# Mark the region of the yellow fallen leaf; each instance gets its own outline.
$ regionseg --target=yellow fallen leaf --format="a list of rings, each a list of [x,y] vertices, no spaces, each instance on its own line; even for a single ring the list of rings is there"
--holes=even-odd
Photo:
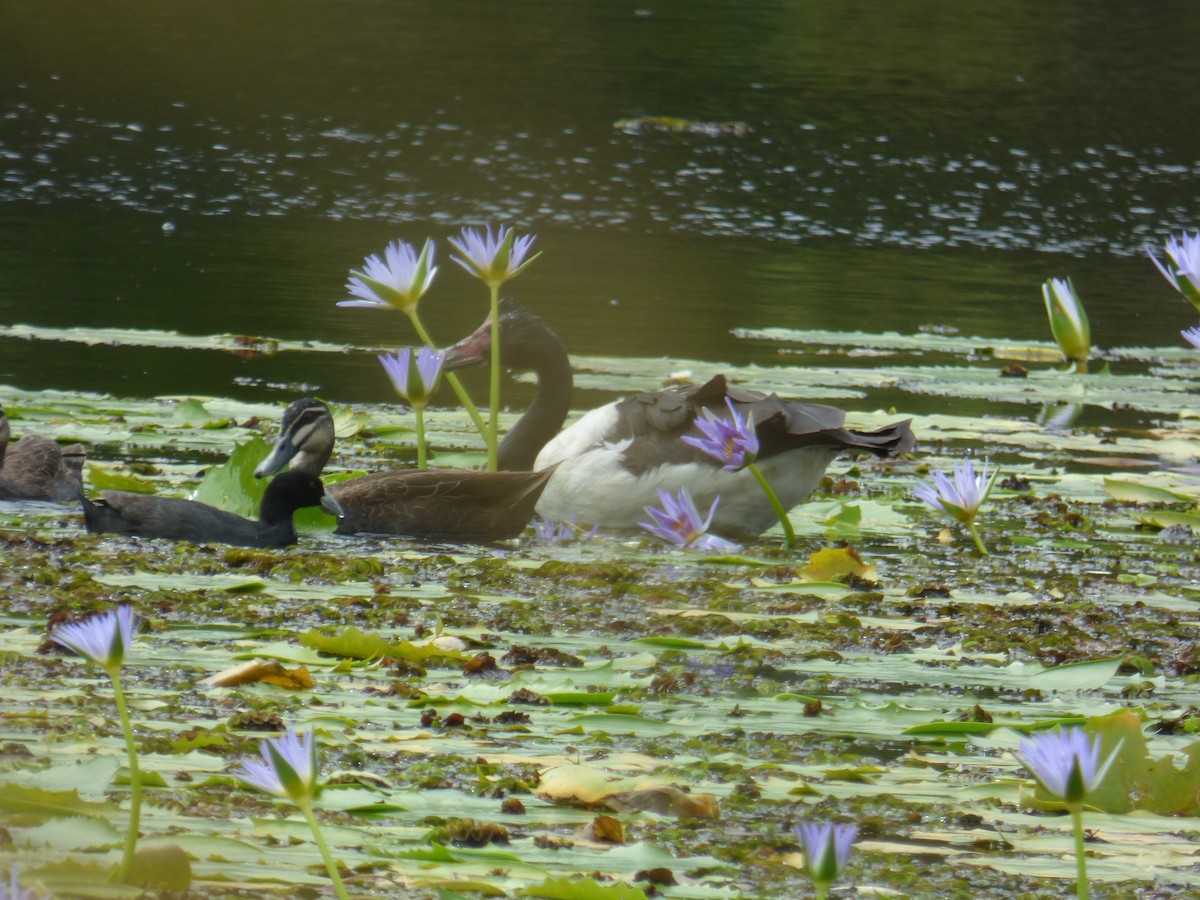
[[[820,582],[847,581],[851,576],[874,582],[878,580],[876,566],[864,564],[855,547],[849,546],[845,548],[822,548],[811,555],[808,565],[800,572],[804,581]]]
[[[712,794],[691,793],[673,785],[665,785],[646,778],[617,776],[604,771],[580,765],[568,764],[547,769],[540,774],[537,796],[551,802],[574,803],[589,806],[604,806],[620,812],[649,811],[662,815],[711,819],[719,819],[719,804]]]
[[[204,683],[213,686],[227,687],[259,682],[263,682],[290,689],[311,689],[316,685],[307,668],[303,666],[288,671],[278,660],[255,659],[229,668],[206,679]]]

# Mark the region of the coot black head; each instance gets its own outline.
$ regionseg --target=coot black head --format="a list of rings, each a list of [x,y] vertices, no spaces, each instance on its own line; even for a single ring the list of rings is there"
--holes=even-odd
[[[301,470],[290,470],[275,477],[266,488],[260,507],[260,521],[267,524],[290,518],[295,511],[301,508],[318,506],[331,515],[340,517],[345,514],[336,500],[326,494],[320,477]]]

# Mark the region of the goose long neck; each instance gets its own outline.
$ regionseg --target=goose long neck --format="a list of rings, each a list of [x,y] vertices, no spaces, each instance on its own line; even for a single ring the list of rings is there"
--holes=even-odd
[[[573,384],[573,378],[568,355],[560,342],[556,339],[539,345],[537,355],[513,363],[513,367],[532,370],[537,377],[537,391],[531,405],[500,443],[498,450],[498,466],[500,470],[531,471],[539,452],[560,430],[570,409]]]

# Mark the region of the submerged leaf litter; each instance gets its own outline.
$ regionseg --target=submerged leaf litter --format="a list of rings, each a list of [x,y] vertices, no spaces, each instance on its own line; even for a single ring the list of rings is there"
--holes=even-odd
[[[136,896],[101,881],[119,855],[126,815],[122,740],[105,679],[46,643],[47,625],[128,599],[145,622],[125,671],[148,783],[142,843],[176,843],[191,858],[191,897],[258,897],[329,888],[304,819],[237,784],[232,773],[265,732],[315,725],[329,784],[316,806],[351,892],[398,896],[792,897],[807,896],[792,825],[812,817],[860,824],[848,880],[868,892],[919,897],[1067,896],[1074,873],[1068,820],[1040,798],[1012,752],[1027,729],[1083,721],[1122,744],[1118,784],[1085,819],[1095,897],[1183,895],[1200,890],[1200,615],[1200,465],[1200,354],[1178,348],[1108,350],[1106,371],[1080,377],[1051,370],[1049,346],[941,335],[907,336],[776,330],[738,333],[742,339],[779,341],[781,365],[738,367],[693,360],[575,358],[581,389],[621,393],[645,389],[684,369],[700,380],[720,370],[745,387],[883,411],[849,413],[849,425],[868,429],[914,412],[915,457],[891,463],[839,459],[815,497],[790,515],[802,545],[789,555],[773,531],[735,556],[712,558],[671,550],[638,533],[551,544],[524,537],[493,546],[422,544],[381,536],[337,537],[312,513],[297,549],[264,551],[85,535],[77,509],[0,502],[0,827],[0,869],[13,860],[64,896]],[[111,486],[245,503],[226,459],[274,436],[282,406],[209,398],[128,399],[3,387],[0,397],[18,435],[27,429],[89,445],[88,489]],[[972,451],[1004,469],[979,525],[994,556],[978,557],[964,533],[910,496],[914,484]],[[333,471],[365,471],[412,462],[414,435],[405,409],[341,410]],[[435,464],[476,465],[480,446],[464,413],[444,409],[426,414]],[[245,350],[244,339],[162,337],[182,350]],[[273,341],[272,352],[346,350]],[[276,683],[238,680],[259,667]],[[83,339],[41,328],[37,340]]]

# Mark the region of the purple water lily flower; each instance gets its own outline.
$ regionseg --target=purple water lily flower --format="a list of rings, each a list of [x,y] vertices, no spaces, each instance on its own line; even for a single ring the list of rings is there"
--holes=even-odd
[[[982,504],[986,500],[998,470],[989,472],[989,464],[985,461],[980,472],[976,473],[970,457],[955,465],[953,481],[940,471],[934,472],[932,482],[919,485],[913,489],[913,494],[936,509],[965,524],[972,524]]]
[[[740,549],[739,545],[719,537],[705,533],[713,518],[720,498],[715,498],[706,518],[702,520],[688,488],[684,486],[674,495],[662,489],[657,491],[662,510],[653,506],[645,508],[654,522],[638,522],[641,527],[670,542],[689,549],[695,549],[711,552],[731,552]]]
[[[724,463],[723,469],[733,471],[747,469],[754,478],[775,512],[785,536],[785,544],[791,548],[795,543],[795,534],[787,513],[767,479],[755,464],[760,446],[750,411],[744,416],[740,416],[731,397],[725,397],[731,419],[718,415],[708,408],[704,408],[693,424],[702,433],[703,437],[687,435],[681,437],[682,441]]]
[[[259,746],[262,760],[247,758],[242,761],[242,769],[235,774],[243,782],[266,793],[298,803],[306,803],[316,796],[318,775],[317,748],[312,727],[298,735],[291,727],[281,737],[264,739]]]
[[[293,803],[304,813],[322,856],[327,871],[339,900],[349,899],[337,865],[321,833],[319,822],[313,813],[312,804],[319,791],[317,749],[314,732],[311,727],[298,735],[291,727],[281,737],[264,739],[259,746],[262,759],[245,758],[237,777],[247,785]]]
[[[572,514],[567,521],[558,521],[540,516],[535,516],[532,522],[537,539],[544,543],[561,543],[576,540],[587,540],[598,534],[599,526],[593,526],[590,530],[584,531],[582,527],[576,524],[576,517]]]
[[[398,393],[415,408],[424,408],[437,386],[445,353],[421,346],[415,353],[415,366],[413,350],[406,347],[397,352],[394,356],[385,354],[378,357]]]
[[[1151,249],[1147,248],[1147,253],[1152,261],[1166,279],[1189,301],[1200,308],[1200,232],[1191,235],[1185,232],[1178,237],[1170,236],[1164,249],[1167,257],[1167,263],[1161,262]]]
[[[806,822],[796,826],[795,830],[805,854],[805,870],[820,892],[839,878],[844,871],[850,850],[858,832],[857,825],[846,825]]]
[[[396,240],[386,246],[383,257],[374,254],[366,257],[362,271],[352,270],[346,285],[348,291],[355,299],[339,301],[337,305],[341,307],[378,308],[393,308],[408,312],[414,311],[420,299],[430,286],[438,269],[433,264],[434,246],[432,241],[426,240],[421,252],[417,253],[412,245]]]
[[[1182,330],[1181,335],[1194,347],[1200,348],[1200,325],[1192,328]]]
[[[725,398],[731,416],[730,420],[718,415],[706,407],[693,423],[705,437],[684,436],[680,439],[726,464],[723,469],[735,471],[755,461],[760,445],[748,410],[745,417],[739,415],[730,397]]]
[[[491,226],[481,229],[463,228],[460,237],[448,239],[461,255],[451,258],[468,272],[493,287],[515,277],[540,254],[526,257],[536,236],[531,235],[518,237],[513,229],[500,225],[493,235]]]
[[[913,494],[939,511],[954,518],[966,527],[980,553],[985,556],[989,555],[974,522],[983,503],[987,499],[1000,469],[989,472],[987,461],[977,475],[970,457],[955,465],[953,482],[942,472],[935,472],[931,483],[919,485],[913,489]]]
[[[130,604],[122,604],[114,611],[58,627],[51,636],[52,640],[95,663],[110,673],[120,668],[128,648],[132,642],[136,620]]]
[[[0,900],[39,900],[40,894],[33,889],[25,890],[21,888],[18,878],[18,866],[15,862],[10,866],[9,877],[6,882],[0,880]]]
[[[1031,739],[1021,741],[1017,757],[1029,770],[1046,791],[1070,806],[1079,806],[1089,793],[1101,783],[1120,749],[1119,744],[1101,764],[1100,760],[1101,740],[1099,735],[1091,738],[1082,727],[1036,733]]]

